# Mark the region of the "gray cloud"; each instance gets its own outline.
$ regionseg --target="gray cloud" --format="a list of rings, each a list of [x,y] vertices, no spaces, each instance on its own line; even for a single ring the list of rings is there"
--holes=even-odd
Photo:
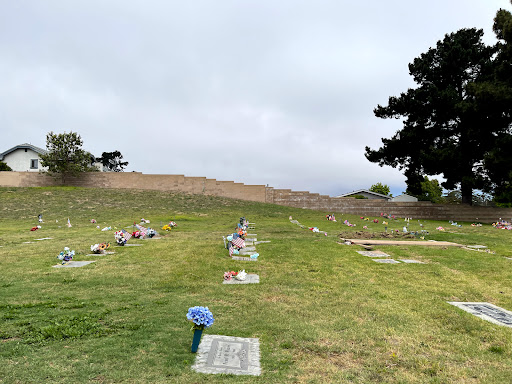
[[[413,2],[403,0],[354,2],[329,0],[309,1],[163,1],[130,2],[120,1],[33,1],[4,2],[0,6],[0,70],[4,75],[0,96],[0,119],[3,150],[26,141],[44,147],[46,132],[76,131],[80,133],[87,149],[98,155],[105,151],[120,150],[130,163],[129,169],[149,173],[175,173],[304,190],[334,195],[369,186],[379,181],[391,185],[395,195],[405,190],[404,177],[399,171],[369,163],[364,157],[364,146],[379,147],[381,137],[388,137],[400,128],[400,121],[383,121],[373,116],[372,108],[414,85],[408,75],[407,64],[449,33],[464,27],[485,28],[486,42],[493,43],[492,20],[498,8],[509,8],[509,0],[465,0]]]

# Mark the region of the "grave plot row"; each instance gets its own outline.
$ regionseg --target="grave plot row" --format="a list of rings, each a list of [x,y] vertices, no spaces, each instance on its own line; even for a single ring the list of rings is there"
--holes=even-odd
[[[316,227],[307,227],[301,224],[301,223],[294,219],[293,220],[291,215],[289,218],[289,219],[292,224],[296,224],[297,225],[301,228],[304,229],[306,228],[313,232],[317,233],[321,233],[327,236],[327,232],[323,231],[321,231]]]
[[[221,374],[250,375],[257,376],[261,375],[260,358],[259,339],[217,335],[205,335],[200,342],[197,353],[195,362],[192,367],[194,371],[207,374]],[[251,246],[246,247],[249,238],[256,239],[256,234],[250,234],[244,233],[247,228],[247,223],[245,218],[241,218],[236,232],[224,238],[224,245],[229,251],[230,256],[235,260],[252,261],[257,261],[257,257],[250,258],[256,253],[256,248],[253,246],[256,240],[251,241]],[[224,277],[223,284],[231,284],[235,285],[246,284],[258,284],[260,280],[258,274],[246,274],[245,270],[237,272],[228,272],[224,273]],[[250,255],[247,257],[234,255],[236,249],[238,255]],[[240,278],[243,273],[243,279]]]
[[[490,322],[503,326],[512,327],[512,312],[509,311],[502,308],[486,302],[447,302],[473,315]],[[397,264],[400,262],[393,259],[388,259],[389,255],[380,251],[356,251],[360,254],[367,257],[372,257],[372,260],[379,263]],[[426,264],[416,260],[404,259],[398,259],[404,263],[413,263]],[[485,246],[474,246],[473,249],[485,249]],[[511,260],[512,258],[506,258]]]

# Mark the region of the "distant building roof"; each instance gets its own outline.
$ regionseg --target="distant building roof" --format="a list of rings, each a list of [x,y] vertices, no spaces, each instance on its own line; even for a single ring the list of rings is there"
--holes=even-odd
[[[391,197],[386,195],[381,194],[364,189],[360,189],[355,191],[344,194],[337,196],[338,197],[348,197],[356,195],[365,194],[373,195],[373,196],[384,199],[388,200],[392,198]]]
[[[391,201],[413,202],[417,202],[419,200],[415,197],[404,193],[395,197],[391,198]]]
[[[37,153],[42,154],[46,154],[47,152],[46,150],[27,143],[24,143],[11,148],[4,152],[0,154],[0,161],[2,161],[6,155],[19,149],[30,149]]]

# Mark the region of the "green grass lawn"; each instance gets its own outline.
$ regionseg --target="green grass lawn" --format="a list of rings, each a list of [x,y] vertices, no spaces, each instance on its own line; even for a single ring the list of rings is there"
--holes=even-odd
[[[366,223],[368,231],[383,232],[383,223],[368,223],[355,216],[336,214],[338,223],[324,220],[327,213],[212,197],[157,192],[72,188],[0,188],[0,383],[418,383],[512,383],[512,328],[491,324],[450,305],[446,301],[484,301],[512,311],[512,259],[512,233],[489,225],[453,227],[447,222],[420,221],[430,233],[428,239],[487,245],[495,254],[450,247],[390,246],[375,247],[396,258],[419,259],[427,264],[379,264],[355,252],[361,247],[338,244],[340,232],[359,232]],[[190,352],[192,333],[185,317],[189,306],[208,306],[215,316],[215,324],[204,333],[260,339],[262,373],[261,377],[197,374],[190,369],[196,356]],[[95,225],[123,228],[145,217],[155,229],[173,219],[179,227],[158,240],[129,240],[143,247],[116,247],[114,256],[86,256],[92,244],[107,241],[114,243],[113,231],[101,232]],[[258,239],[272,242],[258,245],[259,262],[231,261],[221,239],[232,231],[242,215],[257,224]],[[258,285],[222,285],[224,271],[244,269],[261,277]],[[51,268],[59,262],[55,257],[67,246],[76,251],[75,260],[98,260],[82,268]],[[328,236],[303,229],[289,221],[289,215],[303,224],[327,231]],[[39,231],[29,232],[42,212],[44,223]],[[404,220],[389,221],[388,229],[402,229]],[[419,221],[411,220],[410,230],[420,230]],[[345,218],[358,226],[352,229],[342,224]],[[443,233],[435,230],[440,224],[447,229]],[[34,241],[47,236],[54,240]],[[73,226],[66,227],[68,216]]]

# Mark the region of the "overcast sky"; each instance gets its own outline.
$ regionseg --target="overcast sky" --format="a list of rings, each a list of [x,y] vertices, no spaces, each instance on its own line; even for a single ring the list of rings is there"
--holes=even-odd
[[[368,0],[364,1],[332,0],[218,0],[214,1],[128,0],[0,0],[0,71],[2,78],[0,89],[0,152],[25,142],[45,148],[46,132],[79,132],[84,142],[84,148],[97,156],[119,149],[129,163],[127,170],[153,174],[181,174],[316,192],[335,196],[381,182],[390,186],[395,196],[406,190],[405,178],[399,170],[370,163],[364,156],[364,146],[379,148],[382,137],[389,137],[401,127],[401,122],[378,119],[373,114],[373,108],[413,86],[406,65],[449,33],[471,26],[484,29],[486,43],[494,43],[493,18],[499,8],[512,9],[509,0]]]

